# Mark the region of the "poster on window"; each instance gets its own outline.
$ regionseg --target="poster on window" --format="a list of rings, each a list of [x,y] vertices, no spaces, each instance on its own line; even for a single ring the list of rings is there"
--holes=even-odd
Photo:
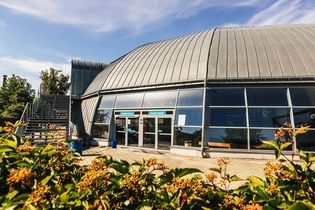
[[[186,115],[180,115],[182,114],[178,115],[178,126],[184,126],[185,125]]]

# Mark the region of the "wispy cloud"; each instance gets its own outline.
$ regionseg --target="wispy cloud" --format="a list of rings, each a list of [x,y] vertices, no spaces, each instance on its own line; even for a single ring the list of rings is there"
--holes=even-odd
[[[184,18],[195,15],[202,10],[208,9],[214,7],[219,7],[226,8],[255,6],[259,0],[222,0],[218,1],[212,0],[162,0],[158,1],[154,0],[95,0],[91,1],[81,0],[52,0],[1,0],[0,5],[4,6],[18,13],[26,14],[37,17],[44,20],[52,22],[72,25],[85,28],[89,30],[102,32],[113,31],[121,29],[128,29],[134,32],[145,31],[151,28],[155,28],[159,25],[163,25],[178,19]]]
[[[268,3],[261,3],[256,5],[258,9],[257,8],[257,13],[250,17],[246,22],[240,23],[228,23],[223,26],[234,26],[247,25],[251,26],[262,25],[275,25],[286,24],[311,23],[315,23],[315,0],[278,0],[276,1],[272,1]]]
[[[315,23],[315,1],[311,0],[278,0],[273,4],[261,11],[254,15],[246,24],[253,25],[270,25],[277,24],[300,23]]]
[[[0,56],[0,61],[1,65],[0,74],[4,75],[5,74],[9,75],[13,72],[14,72],[18,75],[27,79],[27,81],[31,83],[34,89],[38,89],[39,85],[40,85],[39,74],[41,70],[48,69],[51,67],[61,70],[66,74],[70,74],[70,70],[71,68],[70,63],[56,63],[49,61],[45,61],[34,59],[35,58],[23,57],[15,58],[6,56],[2,56],[1,58]]]

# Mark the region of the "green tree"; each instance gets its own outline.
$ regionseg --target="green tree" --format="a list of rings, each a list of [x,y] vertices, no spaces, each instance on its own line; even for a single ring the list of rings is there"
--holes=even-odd
[[[62,72],[61,70],[57,70],[53,68],[48,69],[50,70],[42,70],[40,73],[40,77],[42,81],[41,86],[41,93],[45,94],[64,95],[66,94],[70,87],[69,78],[69,76],[61,73]]]
[[[34,98],[35,90],[31,89],[31,84],[26,81],[26,79],[24,79],[18,76],[12,75],[13,76],[9,77],[0,89],[0,117],[7,118],[19,118],[21,115],[27,102],[32,102]]]

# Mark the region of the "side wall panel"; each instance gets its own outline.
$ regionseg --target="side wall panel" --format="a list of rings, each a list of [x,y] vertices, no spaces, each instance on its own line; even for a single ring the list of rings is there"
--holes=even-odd
[[[99,97],[96,97],[92,98],[82,101],[81,107],[82,109],[82,113],[84,125],[85,131],[87,134],[91,135],[91,132],[92,124],[95,112]]]

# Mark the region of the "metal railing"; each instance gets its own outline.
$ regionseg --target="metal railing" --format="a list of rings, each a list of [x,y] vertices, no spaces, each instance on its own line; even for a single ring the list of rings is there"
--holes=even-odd
[[[47,123],[50,123],[55,120],[67,120],[68,122],[69,116],[69,101],[66,99],[58,98],[58,96],[48,96],[40,95],[39,98],[36,98],[33,103],[27,103],[25,107],[21,116],[20,121],[27,123],[31,120],[41,120],[45,121],[45,119]],[[19,135],[23,135],[25,130],[25,126],[21,126],[17,128],[16,127],[15,134]],[[57,107],[57,99],[59,105],[64,103],[65,101],[65,106],[63,107]]]

